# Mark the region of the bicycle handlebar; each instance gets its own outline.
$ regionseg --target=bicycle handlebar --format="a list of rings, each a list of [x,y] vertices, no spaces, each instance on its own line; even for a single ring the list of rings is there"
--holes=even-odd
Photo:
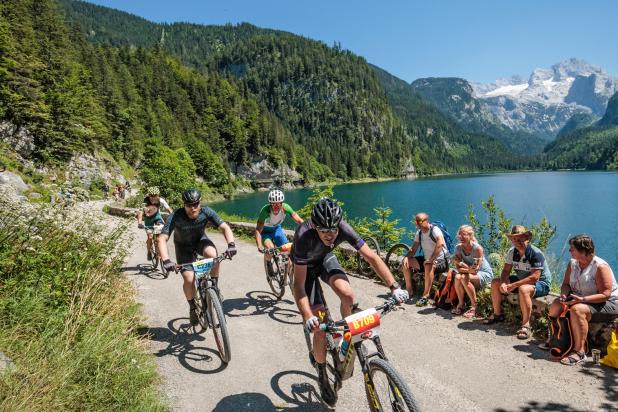
[[[214,258],[213,257],[214,263],[217,263],[227,259],[231,260],[231,259],[226,252],[222,253]],[[176,272],[184,268],[191,269],[193,269],[193,262],[189,263],[183,264],[177,264],[176,267]]]
[[[330,323],[320,323],[320,329],[327,332],[331,332],[342,331],[347,328],[347,323],[344,318],[342,320],[330,322]],[[380,312],[380,316],[386,315],[388,313],[396,309],[399,304],[394,297],[390,297],[392,298],[387,299],[383,304],[375,307],[376,311]]]

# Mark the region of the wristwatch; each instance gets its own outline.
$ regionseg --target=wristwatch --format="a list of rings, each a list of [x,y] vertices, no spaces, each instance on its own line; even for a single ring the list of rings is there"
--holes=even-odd
[[[401,285],[396,281],[389,287],[391,291],[393,291],[397,289],[400,289],[401,287]]]

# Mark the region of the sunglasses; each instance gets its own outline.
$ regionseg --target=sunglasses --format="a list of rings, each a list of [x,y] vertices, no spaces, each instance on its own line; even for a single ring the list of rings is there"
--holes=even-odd
[[[337,228],[326,228],[316,227],[316,230],[319,230],[317,231],[324,234],[329,233],[334,233],[338,232],[339,229]]]
[[[426,221],[426,219],[422,219],[420,220],[416,220],[416,224],[420,224],[425,221]]]
[[[184,206],[190,208],[196,208],[200,206],[200,202],[195,202],[197,203],[184,203]]]

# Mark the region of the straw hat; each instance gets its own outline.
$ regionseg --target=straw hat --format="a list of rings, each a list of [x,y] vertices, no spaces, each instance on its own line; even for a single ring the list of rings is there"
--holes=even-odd
[[[524,226],[520,225],[516,225],[512,227],[511,232],[510,234],[506,234],[506,236],[510,239],[511,239],[515,236],[525,236],[528,240],[532,238],[532,232]]]

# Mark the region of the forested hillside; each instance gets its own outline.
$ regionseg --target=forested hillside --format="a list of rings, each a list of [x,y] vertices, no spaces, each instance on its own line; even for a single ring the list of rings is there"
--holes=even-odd
[[[257,28],[248,24],[221,26],[205,26],[186,24],[154,24],[132,15],[84,3],[62,0],[70,21],[79,25],[81,31],[91,41],[105,44],[153,47],[158,45],[188,64],[200,69],[225,73],[244,90],[269,108],[292,132],[295,139],[307,147],[308,151],[341,177],[400,175],[412,171],[412,164],[419,173],[484,170],[503,167],[501,161],[496,164],[494,157],[482,155],[470,159],[468,154],[479,150],[477,138],[452,124],[446,117],[438,115],[426,120],[422,111],[411,117],[393,110],[389,100],[385,98],[384,88],[365,60],[346,51],[284,32]],[[497,144],[484,137],[489,146]],[[500,153],[505,150],[498,145]],[[470,141],[478,146],[469,146]]]
[[[426,167],[425,173],[434,173],[439,172],[441,167],[462,172],[480,170],[513,169],[523,167],[530,167],[536,164],[534,159],[526,158],[512,154],[506,146],[494,138],[483,134],[467,132],[450,119],[435,106],[422,98],[411,85],[379,68],[374,67],[394,111],[402,120],[420,146],[419,157],[420,162]]]
[[[547,165],[552,168],[562,168],[614,170],[618,170],[618,92],[609,101],[605,116],[593,126],[579,129],[560,137],[546,147]]]
[[[274,163],[284,161],[301,172],[308,179],[325,180],[331,172],[320,165],[297,144],[289,131],[257,101],[245,95],[237,86],[216,73],[201,73],[185,67],[160,48],[142,48],[97,46],[85,41],[79,32],[68,32],[53,0],[25,1],[10,0],[0,4],[0,119],[28,129],[35,137],[34,160],[45,163],[61,163],[77,152],[107,151],[114,158],[138,166],[143,158],[165,154],[173,164],[176,157],[189,159],[189,169],[194,170],[211,186],[220,187],[227,185],[229,178],[228,166],[248,163],[252,155],[268,155]]]
[[[485,134],[496,138],[508,147],[520,155],[529,155],[541,153],[547,141],[542,136],[519,130],[513,130],[503,124],[491,111],[483,101],[474,97],[474,90],[467,80],[459,78],[424,78],[415,80],[411,85],[417,93],[437,106],[441,112],[456,120],[459,125],[468,132]]]

